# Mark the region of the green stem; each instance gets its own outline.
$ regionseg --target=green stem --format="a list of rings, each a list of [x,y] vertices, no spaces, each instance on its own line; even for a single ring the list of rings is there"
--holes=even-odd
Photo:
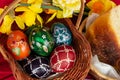
[[[58,7],[54,6],[45,5],[41,5],[41,8],[45,9],[49,9],[60,10],[62,11],[62,9]]]

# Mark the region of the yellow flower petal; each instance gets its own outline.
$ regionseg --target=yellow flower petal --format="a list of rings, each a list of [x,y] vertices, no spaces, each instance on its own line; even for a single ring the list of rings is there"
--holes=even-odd
[[[39,16],[41,15],[37,15],[37,20],[40,22],[41,26],[42,28],[43,26],[43,19]]]
[[[87,7],[91,9],[90,13],[94,12],[100,14],[101,14],[107,11],[116,6],[116,5],[113,1],[109,0],[92,0],[90,1],[85,5],[89,6]]]
[[[67,18],[72,17],[72,15],[73,11],[64,9],[63,11],[58,11],[57,14],[57,18]]]
[[[43,9],[42,11],[41,4],[31,4],[33,5],[29,6],[29,9],[36,13],[42,13]]]
[[[47,20],[46,24],[47,23],[53,20],[55,17],[57,13],[56,12]]]
[[[34,3],[36,1],[34,0],[28,0],[27,3]]]
[[[35,13],[29,10],[29,11],[24,12],[22,16],[22,18],[27,26],[30,26],[35,25],[36,15]]]
[[[0,8],[0,15],[2,13],[4,9],[2,8]]]
[[[14,21],[9,15],[6,15],[4,18],[3,22],[0,28],[0,32],[3,33],[7,33],[8,35],[11,31],[11,26]]]
[[[42,13],[42,11],[43,11],[41,7],[42,1],[43,0],[27,0],[27,3],[31,5],[29,6],[20,6],[15,9],[16,12],[23,12],[21,16],[21,19],[17,18],[15,19],[17,19],[16,22],[21,29],[25,28],[24,27],[23,24],[26,24],[28,27],[36,24],[36,21],[35,23],[36,19],[40,22],[41,26],[43,22],[41,17],[37,15],[39,14],[37,13]],[[22,18],[23,20],[23,22],[18,22],[21,21]]]
[[[59,18],[63,18],[63,12],[58,10],[57,13],[56,17]]]
[[[81,1],[79,0],[52,0],[53,4],[54,5],[61,8],[62,9],[66,8],[68,11],[68,9],[73,11],[80,10],[81,5]]]
[[[23,20],[20,16],[16,16],[15,19],[15,21],[20,29],[24,29],[25,27]]]
[[[29,0],[26,2],[32,4],[37,3],[42,3],[42,0]]]
[[[73,11],[71,10],[63,9],[63,17],[66,18],[72,17]]]
[[[88,8],[89,7],[91,10],[93,5],[93,4],[98,0],[92,0],[90,1],[86,4]]]
[[[104,4],[105,4],[104,8],[105,6],[104,11],[107,11],[112,8],[116,6],[116,4],[112,1],[107,0]]]
[[[17,12],[29,11],[30,10],[26,7],[22,6],[18,7],[14,10]]]
[[[44,9],[44,12],[47,14],[52,14],[56,12],[56,10],[50,9]]]
[[[62,9],[64,11],[62,12],[63,11],[58,11],[57,16],[57,18],[68,18],[73,16],[71,15],[75,12],[79,12],[80,10],[81,5],[81,1],[79,0],[52,0],[52,3],[53,5],[58,7]]]
[[[35,0],[35,4],[42,4],[43,0]]]

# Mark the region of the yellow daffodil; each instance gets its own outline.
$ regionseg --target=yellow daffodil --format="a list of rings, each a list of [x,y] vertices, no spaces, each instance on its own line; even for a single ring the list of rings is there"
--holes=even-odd
[[[4,9],[0,8],[0,14],[4,11],[2,10]]]
[[[14,9],[9,12],[4,18],[3,21],[0,26],[0,31],[1,33],[5,33],[9,34],[11,31],[11,27],[13,23],[13,22],[17,22],[16,23],[20,29],[24,29],[26,24],[27,27],[28,25],[28,27],[36,24],[36,19],[41,25],[42,26],[43,21],[39,14],[40,12],[41,14],[43,10],[42,10],[41,6],[42,0],[24,0],[20,1],[27,5],[28,3],[28,6],[23,5],[25,6],[20,5],[19,7],[19,5],[15,8],[15,12]],[[0,7],[0,15],[2,13],[4,9],[1,9]],[[19,14],[15,15],[15,13],[20,13],[18,12],[22,13],[18,15]]]
[[[52,14],[56,12],[56,10],[50,9],[45,9],[45,11],[44,9],[45,13],[50,14]]]
[[[58,11],[57,16],[57,18],[65,18],[72,17],[72,14],[75,12],[79,12],[81,5],[81,1],[79,0],[52,0],[52,3],[53,5],[58,7],[62,9],[62,11]]]
[[[24,12],[20,15],[18,16],[23,20],[20,22],[24,22],[27,26],[31,26],[35,24],[36,18],[41,24],[42,26],[43,21],[39,14],[40,12],[41,14],[43,10],[42,10],[41,6],[42,0],[27,0],[27,3],[31,5],[29,6],[20,6],[15,9],[15,12]]]
[[[8,15],[7,14],[4,18],[4,19],[0,27],[0,31],[1,33],[5,33],[9,34],[11,31],[11,26],[14,21],[13,18]]]
[[[1,22],[0,27],[0,33],[5,33],[9,34],[11,31],[11,26],[14,21],[12,17],[8,14],[4,17],[2,24]],[[5,10],[1,8],[0,8],[0,14]]]
[[[113,1],[109,0],[92,0],[87,3],[88,9],[89,7],[91,11],[89,12],[92,13],[92,12],[95,13],[101,14],[107,11],[116,6],[116,5]]]
[[[50,22],[52,20],[54,20],[52,19],[56,16],[58,18],[68,18],[72,17],[72,16],[74,12],[77,13],[79,12],[81,5],[81,1],[79,0],[52,0],[52,5],[61,9],[62,10],[57,9],[59,10],[55,9],[48,9],[44,11],[48,14],[53,14],[48,20],[46,23]]]

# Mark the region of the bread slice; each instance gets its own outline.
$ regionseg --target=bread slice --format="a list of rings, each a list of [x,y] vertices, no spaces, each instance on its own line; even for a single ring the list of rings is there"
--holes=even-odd
[[[102,15],[97,18],[88,28],[85,35],[88,40],[89,41],[92,48],[91,47],[94,56],[94,54],[97,54],[98,55],[100,60],[104,62],[108,63],[112,65],[118,69],[120,72],[120,5],[118,6],[113,8],[109,11]]]

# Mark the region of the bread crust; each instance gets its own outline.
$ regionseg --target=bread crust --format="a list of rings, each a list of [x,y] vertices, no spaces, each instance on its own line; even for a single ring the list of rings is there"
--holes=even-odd
[[[120,44],[120,39],[118,39],[117,35],[120,35],[120,34],[116,34],[114,29],[112,29],[116,27],[112,26],[111,25],[111,21],[112,21],[110,16],[114,14],[110,14],[110,12],[108,12],[104,14],[97,18],[88,28],[85,35],[91,46],[92,51],[93,55],[97,54],[100,60],[100,61],[110,64],[120,71],[120,46],[119,42]],[[118,22],[120,22],[119,20]]]

